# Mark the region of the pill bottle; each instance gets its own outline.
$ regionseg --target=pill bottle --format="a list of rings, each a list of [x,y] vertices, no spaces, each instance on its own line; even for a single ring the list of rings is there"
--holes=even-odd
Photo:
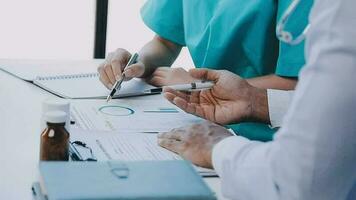
[[[44,119],[46,122],[47,126],[41,134],[40,149],[40,161],[69,161],[69,142],[70,142],[69,138],[70,136],[68,131],[66,130],[65,125],[67,117],[66,113],[62,111],[50,111],[44,114]]]

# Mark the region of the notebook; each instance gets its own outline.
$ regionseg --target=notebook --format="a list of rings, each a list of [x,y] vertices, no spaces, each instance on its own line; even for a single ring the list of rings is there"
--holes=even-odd
[[[99,75],[96,71],[96,69],[103,60],[101,59],[94,59],[96,60],[78,61],[66,61],[44,60],[0,60],[0,69],[12,75],[24,80],[32,83],[60,97],[72,99],[90,99],[94,98],[99,99],[104,99],[110,92],[99,80]],[[156,88],[139,79],[134,79],[127,82],[124,82],[120,91],[114,98],[144,95],[144,90]]]
[[[64,98],[75,99],[105,99],[110,92],[99,80],[99,73],[89,73],[87,74],[65,75],[60,76],[44,77],[38,77],[32,82],[36,85],[54,94]],[[114,98],[134,96],[145,95],[144,90],[156,88],[146,83],[140,79],[133,79],[129,81],[123,82],[121,90],[114,97]]]
[[[93,73],[97,72],[97,68],[105,59],[80,60],[64,60],[28,59],[0,59],[0,68],[1,70],[10,74],[25,81],[32,82],[38,77],[54,76],[69,75],[82,74],[89,73]]]
[[[192,167],[191,164],[185,161],[145,161],[131,162],[111,161],[109,162],[41,162],[39,168],[41,177],[40,186],[42,193],[45,193],[48,199],[76,200],[83,199],[89,200],[100,199],[138,199],[147,200],[172,199],[209,200],[216,199],[214,194]]]

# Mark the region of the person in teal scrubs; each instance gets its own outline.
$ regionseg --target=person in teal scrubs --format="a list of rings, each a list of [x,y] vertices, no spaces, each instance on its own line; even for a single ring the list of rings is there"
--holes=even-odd
[[[139,61],[125,70],[126,77],[139,77],[144,78],[150,83],[159,86],[191,82],[195,80],[184,70],[180,68],[169,68],[175,60],[183,47],[187,47],[193,60],[195,67],[200,68],[221,69],[228,70],[248,80],[250,84],[257,87],[286,90],[291,90],[295,87],[299,71],[304,64],[304,43],[294,46],[278,42],[275,33],[276,23],[292,0],[263,0],[249,1],[227,0],[220,1],[214,0],[148,0],[141,10],[142,19],[147,26],[156,33],[155,37],[143,47],[139,53]],[[123,69],[131,54],[123,49],[118,49],[106,57],[106,62],[99,66],[100,80],[109,88],[121,77]],[[266,124],[258,123],[241,123],[229,125],[235,132],[250,139],[265,141],[271,140],[275,131]],[[299,6],[293,16],[286,28],[295,34],[303,30],[308,21],[308,15],[313,1],[306,1],[303,5]]]

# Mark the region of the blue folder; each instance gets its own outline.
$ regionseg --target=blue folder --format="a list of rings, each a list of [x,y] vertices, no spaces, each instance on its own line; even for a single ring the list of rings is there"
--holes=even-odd
[[[39,167],[42,180],[42,188],[45,188],[46,194],[48,199],[65,200],[86,200],[103,199],[107,200],[116,199],[125,199],[129,200],[134,199],[150,200],[171,199],[176,200],[180,199],[203,200],[216,199],[215,195],[208,187],[192,166],[188,161],[176,161],[149,161],[127,162],[116,161],[104,162],[41,162]]]

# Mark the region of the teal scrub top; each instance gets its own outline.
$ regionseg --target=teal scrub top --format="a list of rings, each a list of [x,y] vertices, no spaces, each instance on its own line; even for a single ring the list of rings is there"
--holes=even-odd
[[[215,69],[223,69],[228,70],[245,78],[249,78],[272,74],[289,77],[297,77],[300,70],[304,63],[304,43],[292,46],[279,42],[275,35],[276,22],[286,8],[292,0],[255,0],[251,1],[241,0],[148,0],[141,10],[141,15],[145,24],[159,36],[173,42],[187,47],[189,51],[194,63],[197,68],[201,67]],[[268,125],[257,123],[241,123],[229,126],[237,133],[250,139],[265,141],[271,140],[275,129],[271,129]],[[302,5],[296,11],[286,28],[294,33],[302,30],[307,23],[307,19],[311,3],[308,5]]]

